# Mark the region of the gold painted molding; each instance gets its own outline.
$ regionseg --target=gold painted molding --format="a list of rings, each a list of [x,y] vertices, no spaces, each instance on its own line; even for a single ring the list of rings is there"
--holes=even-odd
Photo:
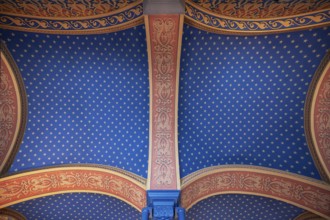
[[[323,218],[313,213],[307,211],[303,213],[294,218],[294,220],[325,220],[325,218]]]
[[[211,196],[223,194],[245,194],[262,196],[279,200],[299,207],[314,213],[330,220],[330,185],[324,182],[303,176],[268,168],[262,168],[255,166],[228,165],[226,166],[218,166],[206,168],[193,173],[187,176],[182,179],[181,205],[185,208],[188,209],[198,202]]]
[[[25,201],[46,196],[65,193],[82,192],[87,192],[103,194],[115,197],[129,204],[140,211],[146,206],[146,180],[132,173],[116,168],[106,166],[90,165],[72,165],[70,166],[58,166],[24,172],[0,178],[0,208],[2,208]]]
[[[326,73],[330,68],[330,52],[329,50],[322,60],[318,68],[315,73],[311,82],[307,93],[306,98],[304,109],[304,124],[305,132],[307,143],[315,164],[323,180],[330,183],[330,171],[327,166],[329,166],[330,162],[330,156],[327,156],[328,160],[323,159],[324,154],[317,141],[318,135],[319,134],[315,134],[315,119],[314,114],[317,109],[315,109],[316,105],[316,99],[320,92],[320,87]],[[326,151],[330,153],[330,148]]]
[[[18,212],[12,209],[6,208],[2,209],[0,209],[0,220],[27,220],[25,216]]]

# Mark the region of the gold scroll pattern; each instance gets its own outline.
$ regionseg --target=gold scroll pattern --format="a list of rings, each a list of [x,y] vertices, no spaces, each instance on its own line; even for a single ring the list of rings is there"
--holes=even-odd
[[[11,81],[10,75],[4,70],[4,63],[1,59],[0,76],[0,164],[6,162],[5,159],[10,150],[11,143],[14,136],[15,128],[16,128],[17,114],[16,104],[17,100],[15,100],[16,95],[15,94],[15,90],[13,85]]]
[[[174,127],[173,120],[173,109],[175,82],[175,74],[176,70],[174,69],[176,60],[172,52],[177,49],[174,48],[175,36],[175,21],[169,17],[160,17],[155,19],[152,23],[153,38],[151,39],[152,43],[153,65],[154,95],[153,126],[154,134],[153,146],[155,146],[155,166],[153,172],[154,178],[156,181],[157,185],[168,185],[172,184],[175,171],[172,148],[173,148],[173,131]]]
[[[310,1],[302,0],[289,1],[257,0],[248,1],[234,0],[229,1],[227,0],[214,1],[204,0],[194,0],[192,1],[204,8],[220,15],[236,18],[250,19],[271,18],[291,16],[300,14],[307,13],[330,8],[330,2],[327,0]]]
[[[55,20],[39,19],[20,17],[5,15],[0,16],[0,24],[2,25],[14,28],[14,27],[27,28],[39,29],[56,30],[82,30],[91,29],[104,28],[119,25],[124,23],[129,22],[141,16],[143,12],[142,5],[137,5],[137,6],[129,9],[123,12],[105,17],[91,19],[77,20]]]
[[[186,5],[186,13],[187,23],[202,29],[212,32],[218,33],[227,32],[233,34],[252,34],[276,32],[283,32],[292,30],[305,29],[309,27],[317,27],[329,25],[330,21],[330,9],[325,9],[320,11],[312,12],[295,16],[287,17],[277,17],[266,19],[251,19],[226,17],[221,14],[217,14],[210,11],[204,9],[200,6],[196,4],[192,3],[188,1]]]
[[[329,68],[327,73],[328,74],[326,74],[318,95],[319,99],[317,104],[319,108],[316,108],[315,117],[315,125],[317,128],[316,138],[318,143],[318,145],[320,152],[327,167],[328,171],[330,171],[330,70]]]
[[[25,173],[23,177],[17,176],[18,177],[12,176],[7,178],[0,179],[0,208],[8,206],[8,204],[13,204],[27,200],[32,197],[41,197],[42,195],[57,194],[63,192],[89,191],[93,192],[113,195],[129,203],[139,210],[141,210],[146,204],[145,188],[128,179],[121,177],[122,174],[118,175],[111,173],[99,171],[83,170],[76,170],[73,168],[69,170],[62,170],[59,168],[55,171],[47,171],[35,174],[31,173]]]
[[[25,15],[37,17],[60,18],[67,18],[92,16],[109,13],[122,8],[136,1],[134,0],[100,0],[96,1],[82,0],[67,0],[69,1],[57,0],[47,1],[43,0],[39,1],[31,0],[18,1],[8,0],[2,0],[0,7],[0,13],[21,15]]]
[[[330,185],[314,184],[310,181],[306,181],[301,176],[301,181],[293,178],[282,177],[281,173],[269,174],[255,172],[251,170],[252,171],[232,171],[214,172],[199,178],[199,177],[193,178],[196,179],[188,182],[190,183],[183,184],[181,198],[181,203],[184,208],[189,208],[197,202],[212,195],[230,193],[243,193],[266,196],[294,204],[306,209],[314,211],[325,217],[330,217]]]

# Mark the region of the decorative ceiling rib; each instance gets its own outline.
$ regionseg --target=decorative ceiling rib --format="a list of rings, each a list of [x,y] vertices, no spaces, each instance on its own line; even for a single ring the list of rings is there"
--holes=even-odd
[[[194,173],[182,179],[181,205],[188,210],[196,203],[204,199],[214,195],[235,193],[244,194],[257,195],[275,199],[303,208],[326,218],[330,217],[330,186],[322,181],[317,181],[313,179],[276,170],[261,168],[250,166],[235,166],[220,166],[207,168]]]
[[[25,129],[27,118],[27,98],[22,78],[17,66],[13,58],[5,45],[1,40],[0,45],[1,61],[0,68],[1,66],[0,79],[0,174],[6,173],[9,169],[12,163],[21,143]]]
[[[110,167],[106,167],[87,165],[76,166],[67,166],[51,168],[46,168],[17,174],[1,178],[0,181],[0,208],[2,208],[28,200],[45,196],[63,193],[80,192],[91,192],[113,196],[122,200],[134,207],[140,211],[146,204],[146,197],[145,193],[146,187],[146,183],[144,179],[138,176],[119,169],[114,169]]]
[[[330,146],[329,142],[330,126],[330,59],[330,50],[327,54],[323,59],[311,82],[307,96],[305,110],[305,127],[307,140],[312,154],[315,162],[318,168],[326,181],[330,182]]]
[[[291,1],[285,1],[263,0],[251,0],[247,1],[235,0],[227,1],[229,0],[217,0],[213,1],[197,0],[189,0],[189,2],[193,2],[206,9],[213,12],[227,17],[247,19],[257,19],[274,18],[291,16],[313,12],[322,10],[330,8],[330,2],[326,0],[312,1],[301,0]]]
[[[2,10],[0,13],[0,28],[7,29],[41,33],[62,34],[95,34],[115,32],[139,25],[143,23],[142,15],[143,13],[142,0],[134,1],[121,1],[121,3],[114,3],[111,5],[108,1],[105,0],[101,1],[89,1],[85,2],[81,1],[72,2],[58,1],[58,4],[48,3],[47,4],[33,1],[28,1],[26,4],[12,3],[6,1],[1,3]]]
[[[221,33],[251,35],[284,32],[312,28],[329,25],[330,21],[330,5],[328,1],[319,1],[307,2],[303,0],[294,1],[296,3],[269,1],[200,1],[186,0],[186,22],[195,27],[212,32]],[[57,0],[47,4],[39,2],[29,1],[23,4],[17,2],[5,1],[1,2],[0,21],[0,27],[6,29],[46,33],[67,34],[88,34],[105,33],[117,31],[129,28],[143,23],[142,17],[143,13],[142,0],[134,1],[108,1],[104,0],[100,1],[87,1],[87,3],[81,0],[74,2]]]

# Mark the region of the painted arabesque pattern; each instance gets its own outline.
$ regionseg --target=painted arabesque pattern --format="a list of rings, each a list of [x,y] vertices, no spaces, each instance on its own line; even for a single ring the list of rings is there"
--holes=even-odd
[[[177,75],[177,53],[180,15],[168,15],[166,16],[148,16],[148,20],[150,29],[150,42],[151,64],[152,73],[150,74],[152,106],[151,117],[152,124],[151,127],[151,162],[151,181],[150,185],[152,189],[175,189],[178,187],[176,181],[178,177],[176,163],[177,163],[176,154],[177,143],[176,138],[176,119],[175,114],[176,109]]]
[[[137,209],[140,210],[146,205],[145,185],[144,180],[141,178],[123,171],[117,172],[119,171],[109,168],[102,168],[87,166],[73,166],[69,167],[63,167],[44,169],[36,171],[26,172],[0,179],[0,209],[8,206],[14,204],[34,198],[55,194],[73,192],[93,192],[113,196],[121,199],[130,204]]]
[[[188,209],[197,202],[212,195],[234,193],[258,195],[276,199],[284,201],[302,208],[310,210],[324,217],[330,217],[330,186],[323,182],[305,178],[302,176],[294,175],[269,169],[263,169],[255,167],[244,166],[218,166],[199,171],[190,175],[183,179],[181,202],[182,206]]]
[[[21,1],[3,0],[0,4],[0,13],[9,14],[16,14],[25,16],[44,17],[69,18],[77,17],[92,16],[109,13],[122,8],[130,4],[135,2],[135,0],[122,0],[118,1],[114,0],[91,0],[93,1],[85,0],[70,0],[62,1],[64,0],[41,1],[29,0]]]
[[[221,15],[236,18],[252,19],[261,18],[271,18],[289,16],[301,14],[330,8],[330,2],[326,0],[313,1],[305,0],[284,1],[264,0],[218,0],[214,1],[206,0],[191,0],[194,2],[204,8]]]
[[[13,83],[12,78],[9,72],[9,70],[5,63],[3,59],[1,59],[0,71],[0,165],[4,166],[5,158],[9,152],[15,133],[17,120],[17,109],[18,105],[17,101],[18,101]],[[0,55],[3,56],[3,54]]]

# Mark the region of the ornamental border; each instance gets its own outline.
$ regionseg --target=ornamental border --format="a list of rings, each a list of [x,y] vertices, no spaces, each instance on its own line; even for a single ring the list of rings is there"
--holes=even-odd
[[[210,32],[219,34],[240,35],[250,35],[273,34],[303,30],[314,28],[322,27],[330,25],[330,9],[325,9],[317,11],[313,11],[308,13],[273,18],[257,19],[234,18],[221,15],[218,14],[206,9],[199,5],[194,3],[190,0],[186,0],[186,5],[185,22],[190,25],[199,29]]]
[[[219,34],[240,35],[249,35],[272,34],[302,30],[330,26],[330,9],[326,9],[313,11],[307,13],[287,16],[281,16],[273,18],[257,19],[236,18],[225,16],[219,14],[204,8],[190,0],[185,0],[186,6],[185,23],[205,31]],[[76,18],[58,18],[31,16],[8,13],[2,13],[0,16],[0,28],[21,31],[52,34],[67,34],[71,35],[76,34],[96,34],[109,33],[126,29],[143,24],[143,13],[142,0],[137,0],[139,1],[105,14],[89,16],[83,16]],[[117,19],[118,22],[111,23],[111,19]],[[126,12],[129,16],[123,16]]]
[[[318,91],[316,91],[318,85],[322,83],[320,80],[325,73],[327,65],[330,61],[330,52],[329,50],[322,60],[317,69],[313,77],[308,89],[304,109],[304,125],[307,144],[311,153],[312,157],[317,168],[323,180],[330,183],[330,177],[329,170],[327,171],[322,158],[319,154],[318,146],[313,137],[314,132],[312,129],[312,125],[314,118],[312,115],[312,109],[316,108],[313,104],[314,97],[318,95]]]
[[[6,173],[9,169],[14,160],[15,157],[18,151],[23,138],[27,122],[28,105],[27,104],[27,96],[23,80],[17,65],[15,61],[7,47],[5,43],[0,40],[0,53],[4,53],[3,54],[9,65],[10,70],[11,70],[15,78],[13,79],[17,85],[17,92],[16,90],[17,99],[21,102],[17,104],[20,109],[21,113],[20,120],[18,124],[18,128],[16,136],[16,140],[12,140],[13,144],[12,148],[9,145],[8,151],[11,148],[11,152],[6,152],[6,156],[8,153],[9,155],[4,161],[0,161],[0,168],[2,165],[2,169],[0,169],[0,176]]]
[[[330,185],[324,182],[303,176],[273,169],[267,168],[262,168],[254,166],[228,165],[205,168],[182,178],[181,205],[188,210],[196,203],[211,196],[225,194],[244,194],[261,196],[270,198],[285,202],[304,209],[330,220]]]
[[[146,196],[145,192],[146,188],[146,180],[143,178],[127,171],[107,166],[87,165],[73,165],[69,166],[59,166],[33,170],[6,176],[0,179],[0,208],[4,208],[14,204],[41,197],[65,193],[86,192],[102,194],[114,197],[130,205],[139,211],[146,206]]]
[[[53,34],[66,34],[70,35],[81,34],[85,35],[90,34],[96,34],[109,33],[123,30],[143,24],[143,13],[142,0],[137,1],[137,2],[109,13],[93,16],[88,16],[71,19],[69,18],[56,18],[58,19],[49,18],[25,16],[13,14],[0,14],[0,28],[5,29],[38,33]]]

